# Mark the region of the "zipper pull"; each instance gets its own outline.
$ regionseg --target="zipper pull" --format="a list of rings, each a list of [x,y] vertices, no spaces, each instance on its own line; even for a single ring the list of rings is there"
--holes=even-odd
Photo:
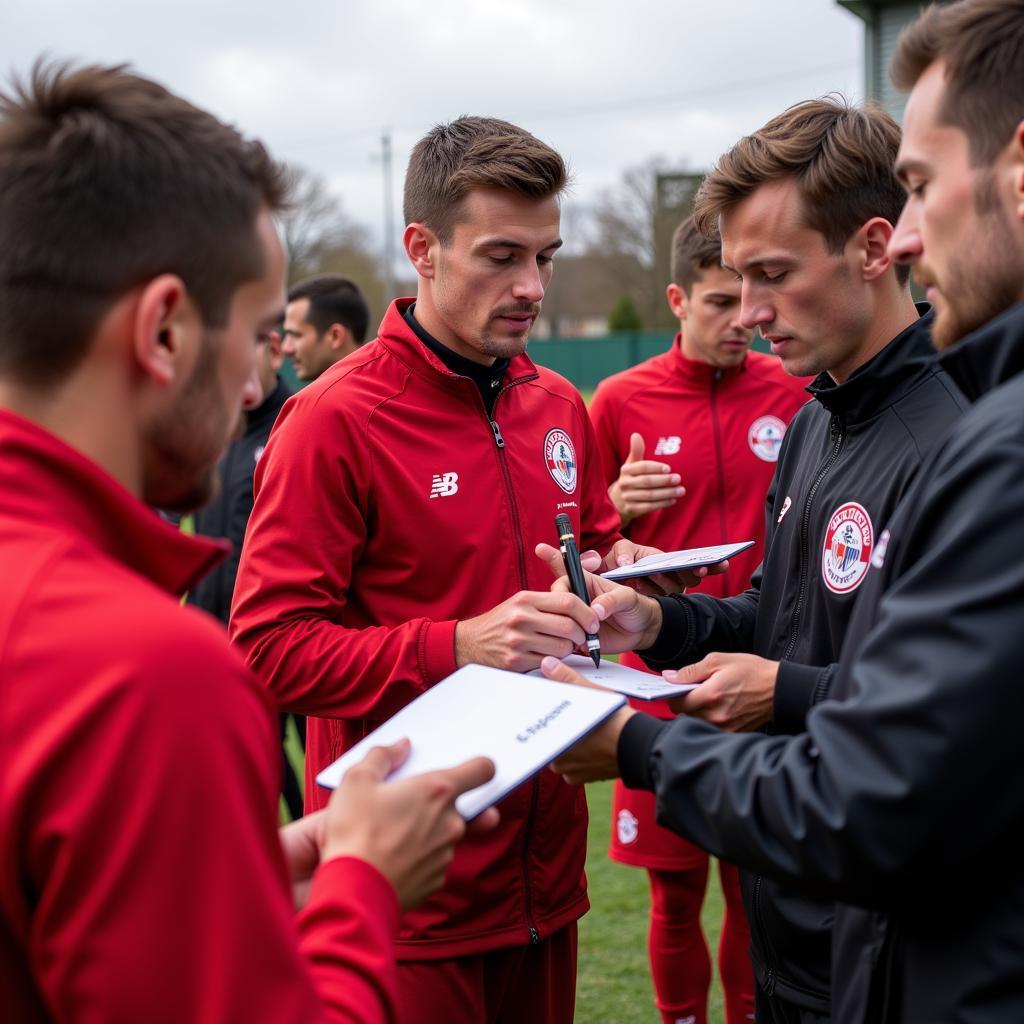
[[[504,449],[505,443],[498,424],[495,420],[491,420],[490,424],[496,444],[499,449]]]
[[[534,927],[529,927],[530,941],[533,946],[540,942],[538,930]]]

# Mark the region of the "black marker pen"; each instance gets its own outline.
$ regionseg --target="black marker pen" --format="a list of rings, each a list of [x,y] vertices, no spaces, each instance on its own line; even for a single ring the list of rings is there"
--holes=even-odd
[[[570,518],[563,513],[556,516],[555,522],[560,541],[560,548],[573,593],[590,607],[590,603],[579,551],[576,543]],[[595,666],[599,668],[601,659],[599,639],[596,634],[586,633],[587,649],[594,662]]]

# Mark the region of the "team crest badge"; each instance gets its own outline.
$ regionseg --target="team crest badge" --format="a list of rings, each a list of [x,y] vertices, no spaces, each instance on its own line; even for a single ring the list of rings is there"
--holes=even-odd
[[[748,443],[753,453],[759,458],[767,462],[777,462],[781,444],[786,431],[786,424],[776,416],[766,415],[755,420],[748,433]]]
[[[572,441],[567,432],[558,427],[547,432],[544,443],[544,455],[547,468],[552,478],[565,493],[572,494],[576,490],[578,468],[575,450]]]
[[[630,845],[638,839],[639,825],[638,818],[627,809],[622,809],[618,812],[616,822],[618,839],[621,844],[626,845]]]
[[[838,508],[830,518],[825,536],[822,555],[822,575],[825,585],[834,593],[841,594],[853,591],[860,585],[869,567],[873,543],[873,527],[867,511],[858,503],[848,502]]]

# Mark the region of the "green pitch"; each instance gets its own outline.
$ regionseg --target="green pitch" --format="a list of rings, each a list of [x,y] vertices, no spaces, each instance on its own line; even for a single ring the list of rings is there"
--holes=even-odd
[[[587,791],[590,820],[587,863],[588,887],[592,908],[580,923],[576,1024],[655,1024],[658,1020],[646,953],[649,898],[646,871],[612,862],[607,855],[612,787],[611,782],[589,784]],[[712,870],[702,915],[703,926],[715,962],[723,910],[723,904],[716,867]],[[709,1024],[722,1024],[724,1017],[721,988],[716,975],[709,999]]]

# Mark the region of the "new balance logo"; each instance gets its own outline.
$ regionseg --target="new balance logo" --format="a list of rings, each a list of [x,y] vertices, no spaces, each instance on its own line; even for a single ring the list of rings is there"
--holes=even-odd
[[[451,496],[457,493],[459,489],[458,484],[458,474],[454,472],[438,474],[433,475],[430,496],[431,499]]]
[[[654,455],[675,455],[680,451],[681,443],[681,437],[677,436],[668,436],[659,438],[654,451]]]

